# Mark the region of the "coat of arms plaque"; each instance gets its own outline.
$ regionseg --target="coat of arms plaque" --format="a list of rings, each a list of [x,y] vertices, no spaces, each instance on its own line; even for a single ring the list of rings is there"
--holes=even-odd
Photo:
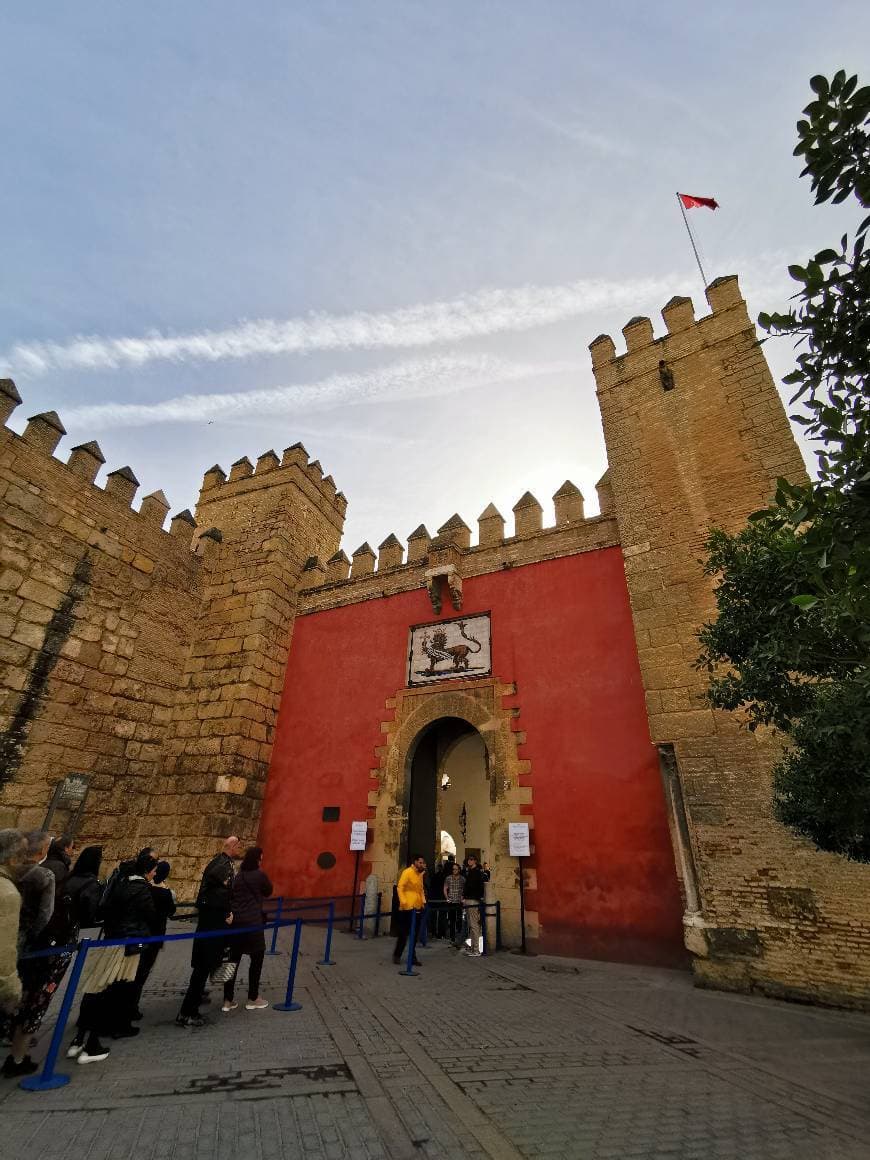
[[[415,626],[411,628],[408,667],[408,686],[420,686],[458,678],[473,678],[491,675],[491,630],[490,613],[479,614]]]

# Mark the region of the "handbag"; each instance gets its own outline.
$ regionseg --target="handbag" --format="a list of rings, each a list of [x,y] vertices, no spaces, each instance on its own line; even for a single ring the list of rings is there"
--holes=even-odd
[[[210,974],[210,980],[213,985],[223,985],[233,980],[236,970],[238,964],[226,957],[215,967]],[[229,951],[225,951],[225,955],[229,956]]]

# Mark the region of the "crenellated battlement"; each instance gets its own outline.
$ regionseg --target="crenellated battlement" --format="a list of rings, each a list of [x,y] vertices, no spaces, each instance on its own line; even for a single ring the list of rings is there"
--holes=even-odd
[[[264,488],[296,487],[313,502],[335,527],[342,527],[347,508],[347,498],[337,488],[332,475],[324,475],[320,460],[311,460],[305,447],[300,441],[285,448],[280,458],[274,449],[266,450],[257,457],[254,464],[246,455],[233,463],[228,474],[217,463],[204,474],[198,505],[199,512],[206,505],[236,499]]]
[[[0,458],[9,461],[16,479],[29,485],[35,495],[44,495],[47,503],[54,499],[61,508],[68,523],[78,518],[85,527],[94,528],[102,524],[99,532],[86,534],[91,546],[127,542],[129,551],[137,547],[154,554],[153,533],[160,532],[167,551],[174,551],[173,540],[186,539],[186,546],[193,552],[196,524],[188,511],[186,521],[174,516],[169,528],[164,528],[170,506],[163,492],[158,491],[144,497],[138,511],[132,506],[140,484],[130,465],[125,465],[109,471],[102,487],[95,482],[106,461],[99,444],[93,440],[74,446],[65,461],[56,454],[58,446],[67,432],[58,414],[53,411],[31,415],[22,434],[12,431],[5,423],[22,401],[13,379],[1,379],[0,384],[0,438],[3,442]],[[135,522],[124,526],[125,516],[132,516]],[[148,542],[138,543],[140,535]]]
[[[428,570],[460,566],[466,577],[615,545],[617,540],[607,473],[597,485],[601,515],[586,518],[583,497],[576,485],[566,480],[553,497],[554,524],[544,526],[542,504],[528,491],[513,506],[514,527],[512,535],[505,535],[505,519],[491,502],[477,518],[477,542],[472,544],[472,529],[456,512],[432,534],[421,524],[407,537],[407,553],[398,537],[391,532],[375,551],[367,542],[357,547],[351,559],[341,549],[324,562],[312,557],[306,564],[299,614],[408,590],[425,584]]]
[[[622,328],[626,351],[618,355],[612,336],[601,334],[589,345],[598,394],[644,374],[659,375],[663,391],[678,387],[680,361],[703,350],[726,343],[752,326],[736,275],[718,277],[705,290],[711,313],[696,320],[694,304],[689,297],[673,297],[662,309],[661,313],[667,333],[656,338],[651,320],[643,316],[635,316]]]

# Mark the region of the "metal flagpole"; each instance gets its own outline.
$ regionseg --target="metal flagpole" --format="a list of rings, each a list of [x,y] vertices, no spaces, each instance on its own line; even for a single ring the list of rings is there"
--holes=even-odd
[[[708,283],[702,267],[695,241],[687,219],[683,202],[679,192],[676,193],[678,202],[691,244],[698,268],[701,275],[704,289],[706,290]]]

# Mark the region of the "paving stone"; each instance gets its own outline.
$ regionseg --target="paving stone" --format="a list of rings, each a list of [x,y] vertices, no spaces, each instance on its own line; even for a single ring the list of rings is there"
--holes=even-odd
[[[421,1157],[547,1157],[553,1160],[623,1160],[672,1157],[676,1160],[864,1160],[870,1124],[865,1078],[870,1060],[870,1017],[695,990],[688,975],[655,969],[502,956],[469,963],[434,948],[424,951],[420,978],[411,981],[384,967],[390,950],[386,940],[340,943],[336,968],[316,967],[323,932],[306,930],[297,989],[302,1011],[221,1014],[213,1003],[208,1028],[181,1031],[172,1023],[187,979],[187,952],[174,943],[162,953],[142,1006],[146,1014],[140,1037],[114,1044],[107,1064],[81,1068],[62,1057],[58,1069],[70,1075],[71,1084],[54,1092],[24,1093],[10,1081],[0,1081],[0,1160],[234,1160],[251,1155],[266,1160],[388,1160]],[[263,990],[270,998],[283,996],[288,948],[282,938],[280,956],[266,959]]]

